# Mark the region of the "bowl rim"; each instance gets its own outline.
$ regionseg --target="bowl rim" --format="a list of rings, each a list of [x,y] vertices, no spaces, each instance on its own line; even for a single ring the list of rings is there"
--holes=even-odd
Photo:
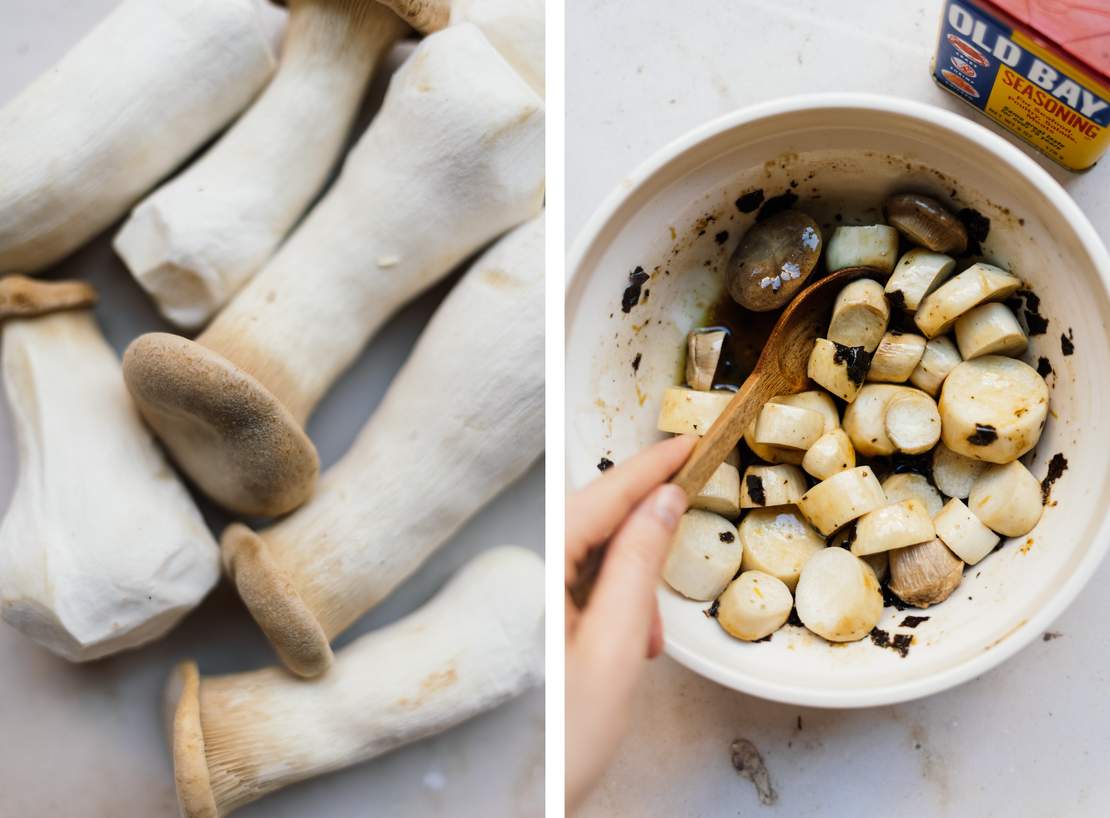
[[[863,108],[906,117],[972,139],[1019,174],[1024,175],[1073,226],[1081,244],[1094,261],[1104,289],[1110,294],[1110,256],[1090,221],[1062,186],[1018,147],[984,126],[956,113],[920,101],[877,94],[836,92],[789,96],[751,105],[716,117],[670,141],[626,175],[585,222],[569,251],[564,300],[568,318],[573,314],[585,280],[583,261],[598,249],[603,233],[626,202],[650,184],[654,176],[692,149],[727,130],[784,114],[827,109]],[[761,679],[734,668],[728,668],[678,644],[664,634],[665,653],[698,674],[727,687],[768,700],[787,704],[831,708],[862,708],[905,702],[948,690],[997,667],[1033,641],[1074,601],[1101,563],[1110,544],[1110,510],[1106,510],[1087,553],[1047,603],[983,652],[953,667],[915,679],[862,689],[814,689]]]

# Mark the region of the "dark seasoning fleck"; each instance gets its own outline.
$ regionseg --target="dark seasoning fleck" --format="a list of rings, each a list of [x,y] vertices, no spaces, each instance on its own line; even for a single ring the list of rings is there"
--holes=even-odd
[[[726,543],[731,543],[735,541],[735,536],[732,532],[728,531],[723,531],[719,533],[719,538],[721,542]]]
[[[717,618],[720,605],[719,600],[714,600],[708,609],[703,610],[703,614],[708,618]]]
[[[833,341],[835,348],[833,359],[835,363],[844,364],[846,368],[846,373],[851,381],[857,386],[861,385],[866,377],[870,365],[871,357],[862,346],[848,347]]]
[[[773,216],[792,208],[799,198],[796,194],[789,190],[779,195],[771,198],[765,201],[755,218],[756,222],[761,222]]]
[[[758,475],[754,475],[748,474],[745,479],[746,485],[750,499],[756,504],[760,506],[764,506],[766,502],[766,497],[762,477]]]
[[[1040,312],[1040,298],[1031,290],[1023,288],[1018,290],[1005,302],[1013,311],[1017,315],[1022,318],[1029,336],[1046,334],[1049,322]]]
[[[967,441],[971,444],[977,446],[988,446],[997,440],[998,436],[997,429],[993,425],[987,424],[976,424],[975,428],[975,432],[967,436]]]
[[[642,353],[637,353],[633,359],[631,365],[634,372],[638,372],[638,370],[642,360]]]
[[[1054,484],[1068,468],[1068,462],[1062,453],[1055,453],[1049,462],[1047,473],[1041,484],[1042,498],[1044,504],[1047,504],[1050,498],[1052,489]]]
[[[910,615],[903,618],[902,622],[898,625],[901,627],[915,628],[919,625],[929,620],[930,616],[922,616]]]
[[[1043,378],[1047,378],[1049,374],[1053,374],[1054,371],[1048,358],[1041,356],[1038,360],[1036,369],[1038,373]]]
[[[1069,327],[1068,332],[1061,335],[1061,348],[1063,355],[1068,356],[1072,355],[1075,349],[1074,342],[1074,337],[1072,329]]]
[[[872,642],[879,647],[892,649],[896,652],[903,658],[907,656],[914,637],[910,634],[897,634],[892,637],[888,632],[877,627],[869,633]]]
[[[602,457],[598,463],[597,467],[600,472],[604,472],[615,465],[608,457]]]
[[[746,214],[753,212],[760,207],[764,200],[764,193],[762,189],[758,189],[744,193],[735,202],[736,209],[741,213]]]
[[[963,208],[956,215],[960,222],[964,224],[968,237],[967,255],[974,256],[982,255],[981,242],[985,241],[989,233],[991,223],[989,219],[973,208]]]
[[[716,234],[714,238],[717,244],[722,245],[728,240],[729,236],[728,231],[721,231]]]
[[[629,275],[629,283],[624,292],[622,298],[622,312],[627,313],[640,302],[641,292],[644,283],[648,281],[650,277],[641,266],[637,266]]]

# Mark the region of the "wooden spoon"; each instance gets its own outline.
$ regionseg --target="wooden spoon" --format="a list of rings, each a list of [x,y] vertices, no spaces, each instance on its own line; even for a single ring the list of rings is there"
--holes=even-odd
[[[839,270],[815,282],[799,293],[782,312],[766,342],[753,370],[715,422],[695,446],[688,460],[672,481],[686,492],[688,500],[692,501],[729,453],[733,450],[764,404],[774,396],[800,392],[806,388],[808,360],[816,338],[822,335],[827,327],[833,301],[844,284],[866,275],[882,275],[881,271],[865,267],[852,267]]]
[[[885,273],[868,267],[852,267],[837,271],[820,279],[800,292],[784,309],[767,340],[754,369],[715,422],[695,446],[688,460],[672,481],[684,490],[690,502],[694,499],[713,473],[735,447],[765,402],[774,396],[799,392],[807,386],[808,359],[816,338],[826,330],[833,302],[841,287],[852,280],[869,275],[883,277]],[[577,566],[576,576],[567,583],[568,592],[576,607],[584,608],[601,567],[606,549],[603,545],[590,550]]]

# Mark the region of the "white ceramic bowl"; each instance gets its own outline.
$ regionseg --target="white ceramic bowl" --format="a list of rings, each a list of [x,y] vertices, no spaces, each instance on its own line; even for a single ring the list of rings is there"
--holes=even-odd
[[[753,216],[741,214],[733,204],[740,193],[759,187],[770,197],[798,182],[799,205],[823,223],[879,220],[874,209],[888,193],[906,189],[930,192],[979,210],[993,221],[984,251],[1027,281],[1042,299],[1041,311],[1050,321],[1047,334],[1034,337],[1026,361],[1049,358],[1052,415],[1030,466],[1039,479],[1052,455],[1062,451],[1070,466],[1053,490],[1054,501],[1028,539],[1010,543],[966,572],[962,585],[948,601],[921,613],[931,618],[913,631],[897,626],[906,614],[886,607],[880,628],[916,637],[906,659],[869,641],[834,646],[798,627],[787,626],[766,643],[745,644],[731,638],[701,612],[708,604],[685,600],[661,584],[659,594],[668,654],[695,671],[720,683],[768,699],[811,706],[856,707],[910,700],[948,688],[991,669],[1040,635],[1084,587],[1110,543],[1110,407],[1104,402],[1110,377],[1110,258],[1089,222],[1059,185],[1013,145],[961,116],[915,102],[875,96],[836,94],[783,99],[726,115],[675,141],[626,179],[588,224],[573,250],[567,297],[567,474],[572,487],[596,477],[596,465],[603,455],[617,462],[662,436],[654,427],[663,388],[679,381],[685,335],[722,291],[722,265]],[[629,272],[638,265],[651,274],[646,301],[625,314],[619,308]],[[1074,336],[1075,354],[1063,356],[1060,335]],[[730,234],[722,247],[714,237],[722,230]]]

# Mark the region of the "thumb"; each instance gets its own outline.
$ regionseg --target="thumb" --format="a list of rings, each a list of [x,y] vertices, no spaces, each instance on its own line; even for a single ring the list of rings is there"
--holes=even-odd
[[[604,651],[615,668],[637,664],[645,660],[645,646],[649,644],[656,607],[656,591],[662,566],[673,535],[687,504],[686,494],[674,484],[664,484],[656,489],[640,503],[611,540],[596,588],[579,625],[579,639],[604,643]]]

